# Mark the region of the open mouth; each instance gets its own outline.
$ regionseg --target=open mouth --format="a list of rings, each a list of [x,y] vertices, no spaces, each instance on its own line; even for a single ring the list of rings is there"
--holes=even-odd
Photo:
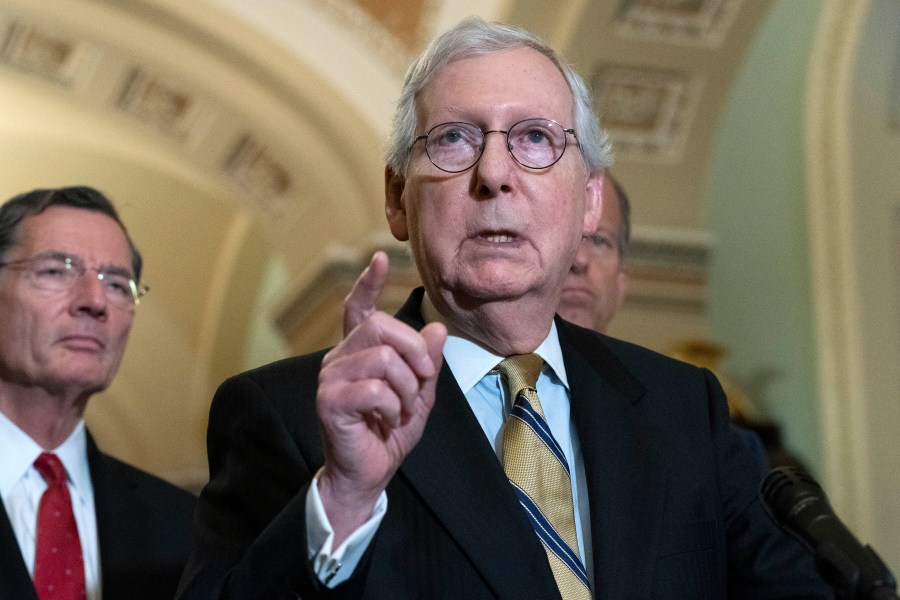
[[[480,235],[480,237],[485,240],[489,242],[496,243],[508,243],[514,241],[515,237],[514,235],[503,233],[488,233]]]

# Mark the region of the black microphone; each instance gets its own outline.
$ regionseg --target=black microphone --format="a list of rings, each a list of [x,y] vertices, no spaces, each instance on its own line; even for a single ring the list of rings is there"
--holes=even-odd
[[[815,556],[818,569],[823,578],[833,587],[839,598],[850,600],[886,600],[897,599],[895,579],[884,563],[870,546],[861,544],[834,513],[821,486],[808,474],[801,469],[793,467],[780,467],[771,471],[762,483],[760,492],[764,505],[774,522],[797,539]]]

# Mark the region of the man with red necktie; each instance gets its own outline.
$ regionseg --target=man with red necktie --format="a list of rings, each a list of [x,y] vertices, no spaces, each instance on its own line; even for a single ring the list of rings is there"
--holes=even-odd
[[[20,600],[160,600],[172,597],[189,548],[189,528],[195,498],[186,492],[100,452],[83,423],[83,414],[89,398],[109,386],[123,356],[138,301],[146,289],[140,286],[141,258],[108,198],[88,187],[37,190],[19,195],[0,207],[0,468],[0,598]]]

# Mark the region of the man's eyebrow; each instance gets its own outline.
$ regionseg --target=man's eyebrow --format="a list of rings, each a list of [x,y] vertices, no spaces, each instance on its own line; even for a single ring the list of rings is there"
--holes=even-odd
[[[129,279],[135,279],[135,275],[130,268],[119,265],[112,264],[102,265],[97,269],[107,274],[123,276]]]
[[[77,258],[75,255],[65,252],[59,250],[55,250],[51,249],[51,250],[44,251],[37,254],[26,260],[43,259],[53,259],[64,260],[68,258]]]
[[[53,249],[38,253],[28,260],[41,259],[52,259],[64,261],[68,259],[86,266],[88,265],[79,255],[69,252]],[[134,279],[134,274],[130,267],[119,264],[111,263],[102,263],[95,268],[102,272],[114,275],[123,276],[130,279]]]

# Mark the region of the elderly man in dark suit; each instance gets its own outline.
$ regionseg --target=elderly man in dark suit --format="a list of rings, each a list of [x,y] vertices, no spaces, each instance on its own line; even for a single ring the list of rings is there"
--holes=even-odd
[[[123,355],[140,295],[141,258],[108,198],[96,190],[84,187],[36,190],[14,197],[0,208],[0,469],[0,562],[0,598],[22,600],[162,600],[172,598],[189,551],[190,525],[195,499],[192,495],[100,452],[81,419],[90,397],[109,386]]]
[[[560,599],[610,598],[820,598],[828,595],[808,556],[770,522],[758,500],[752,461],[731,429],[722,390],[709,373],[554,318],[563,283],[581,239],[597,230],[609,151],[584,83],[550,48],[525,31],[472,18],[436,39],[409,71],[397,110],[386,172],[386,215],[393,236],[408,242],[424,284],[394,317],[373,308],[389,269],[385,255],[377,252],[345,302],[345,339],[333,350],[285,360],[232,378],[219,388],[211,410],[208,439],[211,479],[197,504],[197,546],[183,577],[180,598]]]

